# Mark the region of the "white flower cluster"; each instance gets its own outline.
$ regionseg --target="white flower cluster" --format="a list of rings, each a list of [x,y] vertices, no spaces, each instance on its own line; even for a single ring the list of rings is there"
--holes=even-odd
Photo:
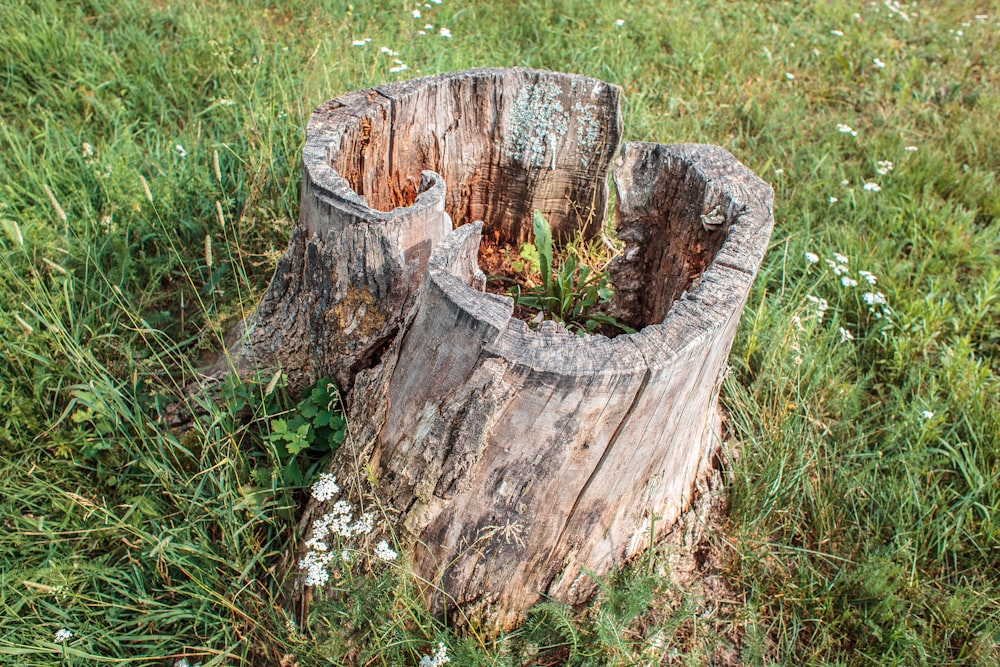
[[[868,292],[862,293],[862,299],[869,307],[869,312],[873,314],[877,319],[890,315],[892,311],[889,307],[885,296],[881,291]]]
[[[340,487],[336,483],[336,477],[328,473],[322,473],[319,478],[312,486],[311,493],[312,497],[321,502],[331,499],[340,491]]]
[[[313,523],[313,537],[307,544],[325,540],[328,536],[333,535],[348,538],[369,533],[374,529],[374,519],[372,513],[365,513],[352,523],[353,511],[351,504],[343,500],[335,502],[330,512],[325,514]]]
[[[374,550],[375,555],[386,562],[392,562],[398,557],[398,553],[390,547],[386,541],[382,539],[376,546]]]
[[[310,539],[309,544],[309,549],[303,558],[299,561],[299,567],[306,572],[306,576],[304,584],[307,586],[316,586],[325,584],[330,577],[327,566],[334,555],[328,551],[325,543],[319,542],[315,544]],[[321,545],[321,549],[315,548]]]
[[[849,269],[846,265],[849,260],[843,255],[836,253],[833,259],[826,259],[825,262],[827,265],[833,272],[835,276],[845,276],[849,271]]]
[[[859,278],[855,280],[849,267],[849,258],[838,252],[823,260],[825,264],[844,287],[851,288],[857,287],[861,282],[865,283],[865,287],[874,286],[878,283],[878,278],[873,272],[859,269],[855,272]],[[860,295],[863,302],[867,304],[869,312],[877,319],[889,316],[892,312],[888,305],[885,295],[879,291],[867,291]],[[812,295],[807,295],[806,300],[815,306],[814,318],[818,323],[822,323],[830,305],[825,299]],[[853,341],[854,337],[851,331],[843,327],[839,327],[840,338],[842,342]],[[805,259],[810,265],[819,263],[820,259],[819,255],[807,250],[804,254]],[[792,319],[801,331],[802,328],[800,318],[796,317]]]
[[[854,137],[858,137],[858,133],[854,130],[848,125],[841,123],[840,122],[837,126],[838,131],[841,133],[849,134]]]
[[[62,643],[68,640],[73,636],[73,632],[70,630],[65,628],[61,628],[55,633],[54,640],[55,643]]]
[[[433,655],[426,655],[422,656],[418,667],[440,667],[446,663],[450,662],[450,658],[447,654],[447,648],[443,643],[439,642],[436,650]]]
[[[370,513],[363,513],[354,520],[354,508],[347,500],[337,500],[328,512],[313,522],[311,538],[305,543],[307,550],[304,556],[300,559],[299,566],[306,574],[305,585],[310,586],[324,585],[329,579],[328,566],[335,554],[331,551],[326,540],[331,537],[338,537],[346,539],[369,534],[374,528],[374,515]],[[325,473],[312,485],[312,497],[321,502],[331,500],[340,490],[334,475]],[[376,548],[375,555],[387,561],[394,559],[397,554],[389,548],[384,540]],[[343,549],[338,553],[344,562],[349,562],[353,559],[348,549]],[[393,554],[391,558],[385,556],[389,553]]]
[[[807,295],[805,298],[816,306],[816,311],[815,315],[818,322],[822,323],[826,312],[829,308],[829,305],[826,299],[814,296],[815,295]]]

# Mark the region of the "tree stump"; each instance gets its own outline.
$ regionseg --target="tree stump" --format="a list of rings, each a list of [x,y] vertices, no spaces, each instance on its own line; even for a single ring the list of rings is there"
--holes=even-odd
[[[342,96],[317,108],[307,128],[300,220],[265,298],[228,351],[236,370],[280,366],[297,388],[331,375],[345,391],[351,436],[337,452],[330,468],[348,500],[370,507],[377,502],[437,612],[454,607],[478,625],[500,631],[514,627],[534,603],[548,598],[579,605],[595,592],[594,578],[640,553],[671,528],[709,468],[720,439],[718,392],[737,324],[773,227],[771,189],[722,148],[702,145],[625,144],[614,168],[617,234],[626,248],[609,269],[616,293],[612,314],[638,331],[617,337],[577,336],[549,321],[533,330],[514,316],[512,299],[487,293],[476,259],[481,237],[514,245],[530,237],[532,211],[544,212],[556,234],[600,231],[608,198],[606,178],[621,138],[619,88],[590,78],[524,69],[479,69],[431,77]],[[304,535],[328,507],[314,499],[302,519]],[[306,605],[312,592],[298,579],[295,596]]]

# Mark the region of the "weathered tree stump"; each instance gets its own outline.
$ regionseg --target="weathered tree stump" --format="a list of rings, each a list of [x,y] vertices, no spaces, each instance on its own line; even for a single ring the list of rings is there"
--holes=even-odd
[[[494,629],[512,628],[539,599],[584,603],[596,589],[593,578],[630,559],[667,531],[686,506],[719,445],[718,392],[738,320],[773,226],[771,189],[720,147],[696,145],[625,144],[613,172],[618,195],[616,229],[626,248],[610,269],[616,295],[611,314],[639,331],[613,338],[572,335],[559,325],[544,323],[534,330],[513,316],[512,299],[487,293],[476,259],[481,236],[514,245],[530,236],[532,210],[542,210],[558,234],[599,231],[607,203],[606,177],[621,136],[618,88],[586,77],[520,69],[483,69],[442,75],[343,96],[318,108],[308,126],[299,224],[267,294],[228,353],[237,370],[280,365],[296,387],[332,375],[346,392],[351,434],[331,463],[346,498],[364,504],[375,498],[417,575],[427,582],[427,598],[433,609],[457,608],[473,621]],[[304,530],[327,509],[315,500],[305,513]],[[297,598],[307,604],[310,593],[298,580]]]
[[[548,215],[555,233],[598,229],[608,197],[605,176],[620,140],[619,88],[589,78],[523,69],[480,69],[387,85],[341,96],[318,107],[309,121],[303,155],[303,181],[299,221],[270,286],[255,312],[227,337],[227,354],[206,374],[210,381],[229,373],[279,367],[286,373],[291,391],[307,386],[322,377],[332,377],[346,393],[359,371],[377,365],[411,307],[432,248],[454,226],[487,219],[498,239],[514,243],[526,240],[532,228],[521,223],[537,209]]]

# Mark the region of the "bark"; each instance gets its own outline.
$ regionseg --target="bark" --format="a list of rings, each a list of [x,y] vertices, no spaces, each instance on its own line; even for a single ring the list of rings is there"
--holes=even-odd
[[[546,598],[580,605],[594,593],[594,579],[646,549],[666,532],[687,507],[719,444],[718,391],[737,323],[772,230],[771,189],[720,147],[693,145],[625,144],[613,172],[618,196],[616,228],[627,247],[610,271],[618,294],[611,313],[639,331],[632,335],[578,337],[550,321],[533,330],[513,316],[513,301],[483,291],[485,279],[476,262],[481,236],[516,245],[530,237],[532,211],[542,210],[558,234],[599,231],[608,199],[606,177],[621,136],[618,88],[586,77],[520,69],[483,69],[442,75],[346,95],[319,107],[309,123],[303,161],[302,207],[298,226],[265,297],[230,349],[227,364],[241,372],[281,366],[295,388],[331,375],[346,394],[351,434],[330,465],[348,500],[379,508],[437,612],[456,608],[466,620],[499,632],[517,625],[531,605]],[[327,506],[314,500],[303,517],[304,537]],[[304,608],[313,592],[296,580],[292,596]]]

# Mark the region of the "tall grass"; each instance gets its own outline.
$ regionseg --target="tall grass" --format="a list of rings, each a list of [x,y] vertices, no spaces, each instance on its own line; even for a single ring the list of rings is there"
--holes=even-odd
[[[157,3],[144,0],[69,2],[8,2],[0,14],[0,418],[0,664],[416,664],[443,642],[454,665],[589,664],[995,664],[1000,658],[1000,200],[999,20],[993,3],[708,2],[482,2]],[[707,600],[672,583],[667,548],[602,583],[595,606],[580,613],[547,603],[510,637],[460,636],[421,609],[403,563],[343,575],[304,626],[283,605],[282,561],[304,490],[281,473],[287,461],[267,433],[276,416],[297,404],[264,379],[232,384],[189,433],[172,434],[160,416],[230,326],[257,303],[297,215],[300,149],[310,109],[341,92],[416,75],[483,65],[541,67],[592,75],[623,86],[628,140],[717,142],[775,186],[777,228],[740,327],[723,393],[731,448],[727,532],[714,538],[725,563],[717,573],[736,599]]]

